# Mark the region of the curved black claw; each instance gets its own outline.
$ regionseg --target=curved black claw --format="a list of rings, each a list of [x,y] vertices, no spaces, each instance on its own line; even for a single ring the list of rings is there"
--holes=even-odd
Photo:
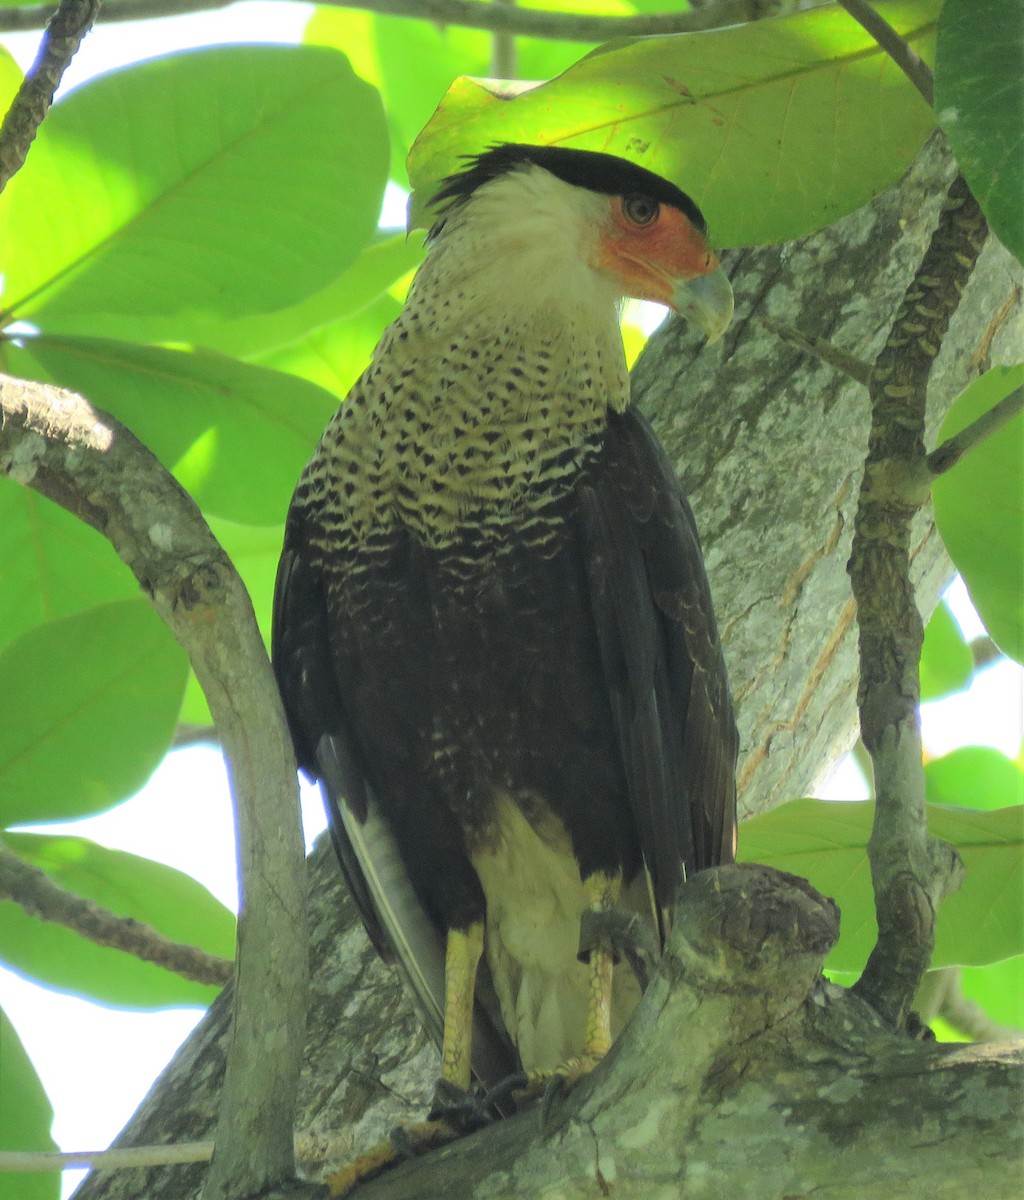
[[[401,1161],[407,1162],[417,1157],[417,1152],[406,1130],[401,1126],[395,1126],[388,1132],[388,1139],[395,1152],[397,1159]]]
[[[636,977],[642,991],[646,990],[653,967],[659,956],[659,946],[651,928],[641,920],[638,914],[614,908],[601,910],[586,910],[581,914],[578,960],[587,962],[591,952],[596,949],[610,950],[616,958],[625,957]]]
[[[460,1135],[468,1134],[484,1127],[501,1118],[502,1113],[497,1103],[492,1098],[492,1092],[498,1092],[496,1099],[500,1101],[504,1094],[498,1091],[505,1086],[506,1080],[490,1091],[468,1092],[442,1078],[436,1084],[428,1120],[433,1121],[443,1121]]]
[[[538,1117],[540,1131],[543,1135],[549,1132],[550,1117],[557,1102],[564,1098],[571,1090],[572,1084],[564,1075],[556,1073],[551,1078],[546,1085],[541,1098]]]

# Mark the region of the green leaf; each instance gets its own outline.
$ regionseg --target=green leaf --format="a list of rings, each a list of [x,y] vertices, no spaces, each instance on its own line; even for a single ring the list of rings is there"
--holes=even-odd
[[[307,26],[304,40],[307,44],[333,46],[345,52],[357,73],[381,92],[389,124],[392,151],[391,178],[407,187],[405,162],[410,146],[433,112],[454,77],[488,75],[493,58],[493,36],[485,31],[414,21],[398,17],[319,6]],[[525,79],[546,79],[564,70],[594,46],[590,43],[563,42],[550,39],[516,38],[518,74]],[[627,16],[634,8],[617,0],[585,0],[573,4],[573,12]],[[562,0],[543,0],[532,7],[559,10]]]
[[[14,1027],[4,1011],[0,1008],[0,1151],[31,1151],[52,1153],[59,1149],[49,1133],[54,1113],[51,1104]],[[2,1176],[5,1195],[23,1200],[58,1200],[61,1191],[60,1174],[6,1173]]]
[[[871,802],[843,803],[804,799],[791,802],[745,822],[740,832],[740,860],[755,861],[807,878],[817,890],[837,901],[842,913],[840,941],[826,961],[828,968],[840,971],[861,971],[877,936],[866,846],[875,808]],[[1024,878],[1024,808],[1014,807],[991,812],[972,812],[929,804],[929,833],[957,846],[967,867],[966,880],[958,893],[944,901],[938,913],[933,967],[986,964],[1021,953],[1024,947],[1020,881]]]
[[[101,606],[29,630],[0,653],[0,730],[0,825],[70,819],[103,810],[138,790],[161,760],[171,742],[186,675],[186,658],[175,639],[145,601],[135,600]]]
[[[477,153],[494,141],[521,141],[607,151],[627,157],[677,182],[700,204],[718,245],[731,246],[786,240],[809,233],[858,207],[900,177],[933,127],[933,114],[907,79],[867,33],[843,11],[832,7],[708,32],[612,43],[594,52],[557,79],[512,98],[500,98],[478,81],[458,79],[411,151],[408,170],[416,191],[416,224],[440,179],[460,167],[460,154]],[[878,7],[920,54],[928,55],[940,0],[911,0]]]
[[[336,398],[304,381],[206,351],[189,352],[100,339],[41,337],[26,338],[22,350],[11,350],[11,361],[20,376],[57,383],[80,393],[127,425],[174,474],[203,510],[234,521],[263,525],[282,521],[296,482],[337,404]]]
[[[945,602],[941,602],[935,609],[925,631],[920,666],[921,700],[932,701],[961,690],[968,684],[973,673],[973,658],[956,621]]]
[[[935,76],[935,103],[939,123],[947,135],[961,169],[996,235],[1020,261],[1024,261],[1024,129],[1020,116],[1024,110],[1024,5],[1021,0],[945,0],[938,28]]]
[[[335,397],[334,404],[345,396],[369,363],[373,351],[385,327],[396,318],[402,306],[391,295],[384,295],[367,308],[347,319],[319,329],[301,340],[266,356],[261,361],[265,366],[300,377],[332,393]]]
[[[199,883],[178,870],[135,855],[105,848],[83,837],[4,833],[5,843],[68,891],[93,901],[117,915],[148,924],[166,937],[229,959],[234,955],[234,916]],[[220,989],[196,983],[126,952],[97,944],[69,928],[32,917],[13,904],[0,905],[0,956],[14,968],[48,986],[83,995],[109,1004],[148,1008],[176,1005],[208,1005]]]
[[[50,332],[75,332],[137,340],[204,341],[204,332],[222,320],[280,308],[327,284],[354,260],[376,226],[387,169],[387,136],[378,95],[354,74],[341,53],[313,47],[233,46],[166,56],[99,76],[53,107],[25,164],[0,201],[0,210],[8,206],[5,305],[17,315]]]
[[[961,889],[942,903],[936,926],[936,945],[932,965],[984,965],[1024,952],[1024,924],[1022,908],[1022,881],[1024,877],[1024,808],[1017,806],[986,812],[975,812],[929,805],[929,832],[957,846],[967,867],[967,876]]]
[[[964,996],[978,1004],[991,1019],[1016,1029],[1024,1033],[1024,955],[981,967],[964,968],[961,973],[961,989]]]
[[[354,317],[369,307],[422,261],[424,253],[422,232],[409,235],[402,234],[377,237],[367,246],[353,264],[335,281],[291,307],[271,313],[226,322],[207,338],[207,348],[238,357],[268,363],[273,353],[298,342],[326,326]]]
[[[117,556],[107,539],[64,509],[27,487],[0,477],[0,615],[0,648],[36,625],[107,602],[139,597],[139,586],[133,575]]]
[[[951,558],[964,579],[975,606],[993,639],[1006,654],[1024,663],[1024,517],[1024,477],[1021,448],[1024,444],[1024,412],[968,451],[956,465],[933,481],[932,494],[936,523]],[[940,443],[964,429],[1024,382],[1024,364],[1011,367],[998,367],[986,372],[957,398],[944,421],[939,436]]]
[[[13,58],[4,47],[0,45],[0,113],[6,114],[15,95],[20,87],[23,77],[22,72]]]
[[[928,762],[925,767],[926,795],[929,802],[978,810],[993,810],[1024,803],[1024,772],[1007,756],[996,750],[980,746],[970,746],[955,750],[946,755]]]

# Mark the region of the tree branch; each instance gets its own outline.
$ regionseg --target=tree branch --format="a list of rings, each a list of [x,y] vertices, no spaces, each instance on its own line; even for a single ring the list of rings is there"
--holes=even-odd
[[[934,107],[933,78],[930,68],[888,22],[880,16],[867,0],[838,0],[839,4],[872,36],[900,68],[917,89],[930,107]]]
[[[74,894],[59,886],[42,870],[25,861],[0,842],[0,898],[13,901],[33,916],[65,926],[98,944],[121,950],[199,983],[222,986],[231,978],[233,967],[230,961],[208,953],[196,947],[172,941],[151,927],[134,919],[120,917],[92,901]]]
[[[841,350],[825,339],[811,336],[791,326],[765,318],[763,322],[765,327],[785,340],[847,375],[865,387],[869,385],[871,369],[870,365]]]
[[[61,0],[59,7],[50,15],[36,60],[23,81],[0,127],[0,193],[22,165],[38,129],[48,110],[64,72],[96,17],[101,0]]]
[[[1024,384],[1005,397],[992,408],[955,435],[949,438],[927,456],[925,461],[927,469],[932,476],[938,476],[953,467],[970,449],[1001,428],[1024,410]]]
[[[134,573],[147,596],[189,654],[222,738],[233,781],[243,900],[239,921],[234,1024],[218,1121],[217,1150],[205,1192],[207,1198],[258,1193],[294,1176],[293,1123],[301,1053],[307,975],[303,850],[296,799],[296,768],[277,690],[245,588],[187,494],[130,432],[72,392],[0,376],[0,471],[46,495],[104,534]]]
[[[987,234],[986,223],[963,178],[957,175],[950,188],[937,227],[871,374],[872,420],[849,567],[859,626],[860,683],[858,693],[862,737],[872,759],[876,799],[874,826],[868,847],[879,930],[878,942],[855,989],[897,1028],[902,1027],[933,952],[935,911],[942,897],[957,886],[963,869],[953,848],[928,838],[919,718],[920,690],[918,668],[924,631],[910,576],[911,520],[929,494],[924,445],[927,385],[933,363]]]
[[[699,31],[749,20],[750,0],[715,0],[692,10],[622,17],[590,15],[522,8],[480,0],[322,0],[326,5],[427,21],[444,26],[449,25],[544,39],[601,42],[620,37],[637,37]],[[97,19],[102,22],[127,21],[213,10],[227,6],[234,0],[106,0]],[[40,29],[54,11],[53,6],[46,4],[0,9],[0,32]]]

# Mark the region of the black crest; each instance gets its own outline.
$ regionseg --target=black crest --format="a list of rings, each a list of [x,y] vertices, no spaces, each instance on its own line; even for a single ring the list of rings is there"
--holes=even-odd
[[[524,166],[535,165],[548,171],[566,183],[606,195],[642,195],[680,210],[703,236],[708,228],[700,209],[688,195],[666,179],[628,160],[612,155],[593,151],[516,143],[504,143],[493,146],[477,156],[467,156],[468,164],[464,169],[449,176],[430,202],[431,207],[440,206],[441,214],[470,197],[480,186]]]

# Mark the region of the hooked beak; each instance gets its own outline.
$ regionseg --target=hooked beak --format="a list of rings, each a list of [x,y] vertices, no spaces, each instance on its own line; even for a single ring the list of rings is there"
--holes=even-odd
[[[729,281],[722,268],[718,267],[714,271],[689,280],[676,286],[673,295],[672,305],[679,314],[705,334],[709,344],[718,340],[726,330],[732,318],[734,307],[733,292]]]

